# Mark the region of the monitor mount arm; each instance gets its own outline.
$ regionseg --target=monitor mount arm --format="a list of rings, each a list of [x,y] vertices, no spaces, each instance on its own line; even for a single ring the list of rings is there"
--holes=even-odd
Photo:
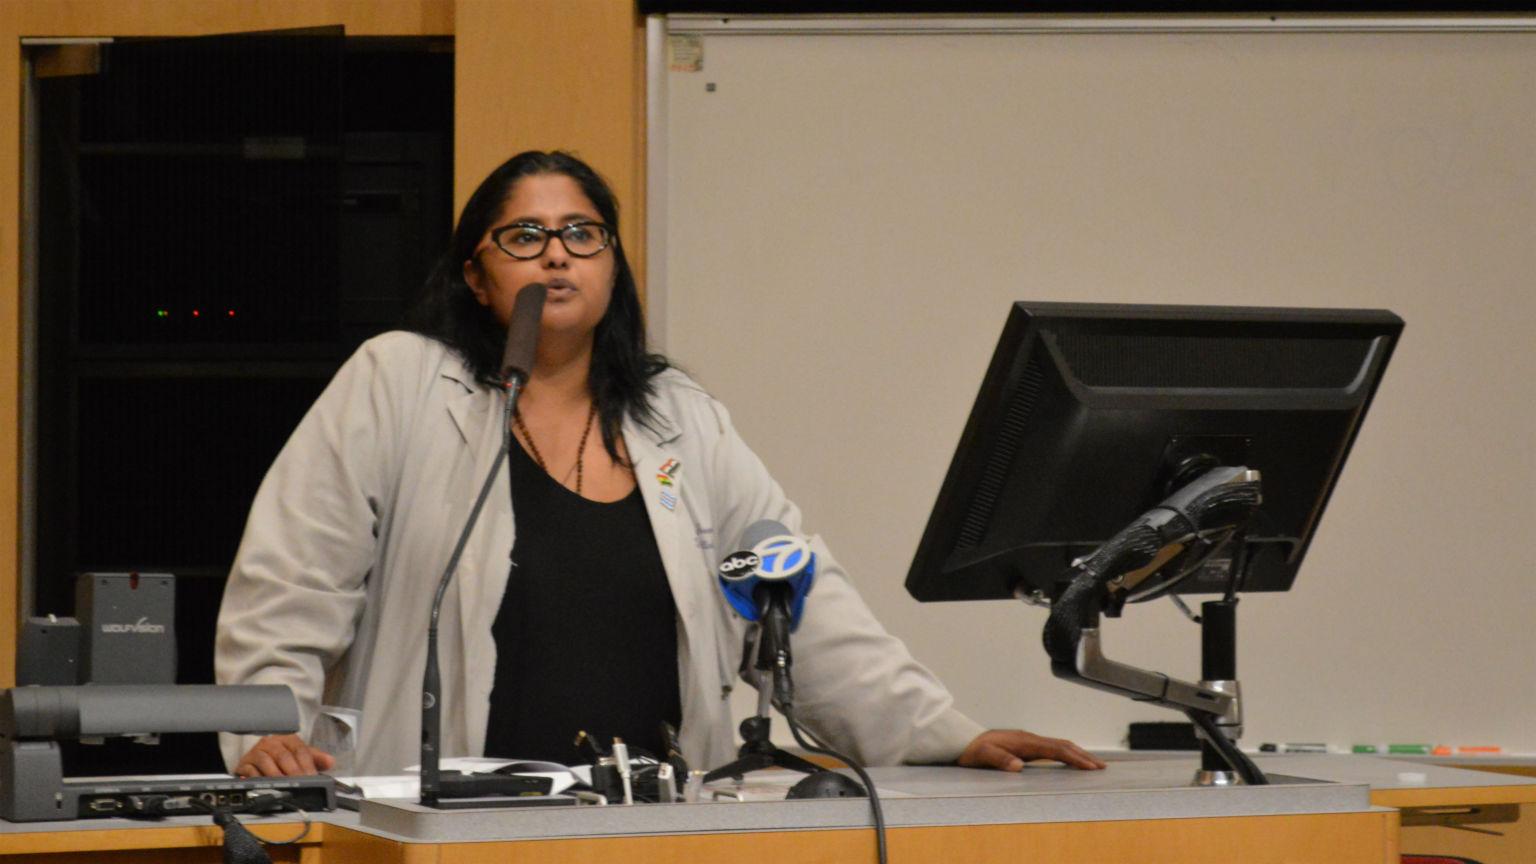
[[[1071,581],[1052,605],[1043,638],[1056,677],[1185,713],[1201,733],[1205,754],[1198,782],[1214,786],[1234,782],[1233,774],[1254,786],[1268,781],[1227,735],[1241,730],[1240,709],[1235,678],[1234,600],[1231,590],[1223,600],[1205,604],[1203,627],[1203,681],[1197,684],[1111,660],[1103,654],[1099,623],[1103,613],[1117,616],[1124,603],[1144,584],[1158,584],[1152,595],[1168,590],[1213,553],[1234,543],[1232,585],[1237,585],[1244,560],[1242,532],[1260,503],[1259,472],[1244,467],[1220,467],[1209,469],[1139,517],[1090,554],[1073,562]]]

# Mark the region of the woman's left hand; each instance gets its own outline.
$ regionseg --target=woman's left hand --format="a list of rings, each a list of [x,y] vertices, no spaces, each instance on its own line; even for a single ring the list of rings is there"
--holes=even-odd
[[[957,761],[960,766],[995,769],[1016,772],[1022,770],[1026,761],[1040,759],[1054,760],[1078,769],[1095,770],[1106,768],[1106,764],[1071,741],[1040,736],[1021,730],[990,730],[976,737],[966,748]]]

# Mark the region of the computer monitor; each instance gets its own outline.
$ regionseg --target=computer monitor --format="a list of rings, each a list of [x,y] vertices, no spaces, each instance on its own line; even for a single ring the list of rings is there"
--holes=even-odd
[[[1184,572],[1147,581],[1130,600],[1176,592],[1283,591],[1291,587],[1404,323],[1388,311],[1018,302],[1013,306],[916,553],[905,586],[920,602],[1021,597],[1050,600],[1071,580],[1070,562],[1094,549],[1205,469],[1220,465],[1256,468],[1262,476],[1262,502],[1246,530],[1246,566],[1233,573],[1233,544]]]

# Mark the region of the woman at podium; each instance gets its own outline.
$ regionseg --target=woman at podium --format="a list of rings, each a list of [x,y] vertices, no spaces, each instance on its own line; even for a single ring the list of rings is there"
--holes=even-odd
[[[573,742],[577,731],[662,753],[662,723],[677,728],[680,751],[693,767],[715,767],[736,755],[730,708],[745,627],[718,590],[715,570],[750,524],[768,518],[800,533],[800,513],[737,433],[725,408],[664,358],[647,350],[639,296],[619,238],[617,205],[609,188],[586,164],[565,153],[525,152],[496,168],[469,198],[447,251],[401,330],[369,340],[345,363],[278,455],[256,495],[220,611],[215,665],[219,684],[288,684],[301,706],[301,734],[224,740],[228,767],[245,776],[310,773],[389,774],[417,762],[428,614],[438,579],[502,440],[499,364],[516,291],[531,282],[547,285],[533,369],[513,414],[515,442],[456,569],[441,615],[442,754],[586,761]],[[1017,730],[986,730],[956,709],[946,688],[879,625],[819,538],[812,538],[819,573],[794,638],[797,719],[819,736],[867,764],[950,762],[1016,771],[1027,759],[1053,759],[1084,769],[1103,765],[1074,744]]]

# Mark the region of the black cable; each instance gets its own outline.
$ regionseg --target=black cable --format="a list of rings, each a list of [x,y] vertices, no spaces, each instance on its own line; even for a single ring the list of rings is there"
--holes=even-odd
[[[267,840],[257,836],[258,841],[267,846],[284,846],[298,844],[306,838],[311,831],[312,820],[308,812],[287,800],[279,800],[277,810],[284,812],[290,812],[298,814],[303,821],[302,828],[298,835],[286,840]]]
[[[271,864],[271,858],[266,852],[261,842],[230,812],[220,809],[213,813],[213,821],[223,829],[224,838],[223,847],[223,857],[225,864]]]
[[[1217,726],[1215,716],[1205,712],[1191,709],[1185,712],[1188,717],[1201,731],[1209,742],[1247,785],[1269,785],[1269,780],[1263,773]]]
[[[271,859],[262,844],[230,811],[227,807],[219,807],[194,797],[190,801],[190,806],[211,814],[212,821],[222,829],[223,835],[222,847],[224,864],[272,864]]]
[[[1236,602],[1236,594],[1241,589],[1247,574],[1249,552],[1244,532],[1236,529],[1226,541],[1234,544],[1227,588],[1224,594],[1224,601],[1229,602]]]
[[[286,840],[268,840],[252,834],[235,814],[235,807],[212,804],[195,797],[189,799],[190,806],[210,814],[214,823],[224,830],[224,864],[271,864],[271,858],[262,847],[294,845],[304,840],[312,829],[313,820],[308,812],[293,803],[290,793],[278,792],[274,794],[257,794],[249,796],[243,805],[239,805],[239,811],[253,815],[268,815],[279,812],[296,812],[302,819],[302,830],[295,836]]]
[[[882,809],[875,785],[863,767],[853,759],[832,749],[810,732],[802,729],[796,720],[790,706],[780,705],[779,709],[784,715],[795,740],[805,750],[834,758],[844,763],[857,774],[866,789],[871,805],[877,838],[877,851],[879,864],[887,864],[887,852],[886,829]],[[815,744],[808,742],[805,738],[810,738]]]

